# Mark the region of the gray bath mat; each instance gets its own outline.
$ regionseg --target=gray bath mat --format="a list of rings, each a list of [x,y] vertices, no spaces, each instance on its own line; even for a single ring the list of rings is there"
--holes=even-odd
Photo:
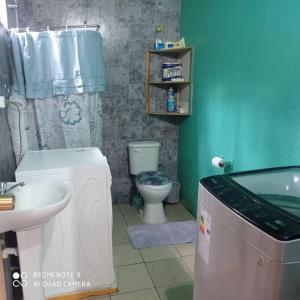
[[[181,222],[176,222],[161,224],[154,224],[134,226],[129,226],[127,229],[129,239],[133,247],[137,249],[141,249],[174,244],[180,244],[194,242],[196,238],[197,231],[197,227],[196,222],[192,221],[183,221]]]

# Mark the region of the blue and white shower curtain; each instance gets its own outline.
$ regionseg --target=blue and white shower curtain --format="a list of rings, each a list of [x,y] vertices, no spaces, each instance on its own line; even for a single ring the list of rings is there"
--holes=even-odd
[[[12,33],[11,38],[14,70],[13,75],[13,93],[9,102],[8,112],[13,144],[17,163],[25,152],[30,150],[68,148],[94,146],[101,147],[102,128],[101,124],[102,116],[100,92],[104,90],[104,79],[101,36],[98,32],[77,30],[73,31],[31,33]]]
[[[93,146],[101,147],[101,138],[102,134],[101,121],[102,117],[101,104],[101,100],[99,94],[95,93],[92,94],[86,93],[66,96],[57,96],[52,98],[28,100],[26,110],[27,119],[25,125],[26,134],[31,150],[41,149],[70,148]]]

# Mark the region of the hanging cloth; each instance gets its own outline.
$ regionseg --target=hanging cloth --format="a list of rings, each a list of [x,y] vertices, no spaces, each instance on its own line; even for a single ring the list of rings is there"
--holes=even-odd
[[[82,93],[95,93],[104,91],[104,74],[103,65],[102,38],[99,32],[87,30],[74,30],[70,31],[58,31],[32,32],[20,33],[12,32],[11,36],[13,53],[15,65],[14,84],[13,90],[24,97],[33,99],[40,98],[48,98],[60,95],[70,95]]]

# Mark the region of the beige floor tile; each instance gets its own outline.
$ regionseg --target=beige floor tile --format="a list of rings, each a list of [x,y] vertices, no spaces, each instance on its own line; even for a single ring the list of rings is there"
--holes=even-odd
[[[179,209],[168,209],[168,206],[165,211],[165,212],[167,219],[168,222],[174,222],[191,220],[195,220],[195,219],[185,208],[181,207],[177,208]]]
[[[118,216],[121,215],[121,210],[120,212],[119,205],[117,204],[113,204],[112,206],[113,214],[114,216]]]
[[[128,216],[126,217],[126,221],[128,225],[128,226],[143,225],[144,223],[141,217],[139,216]]]
[[[165,287],[158,288],[158,292],[161,300],[193,300],[193,286],[192,282],[188,282],[190,283],[186,283],[177,285],[173,285]]]
[[[194,255],[192,256],[188,256],[182,257],[183,260],[189,268],[193,275],[194,273],[194,267],[195,257]]]
[[[113,226],[112,238],[113,242],[113,246],[117,246],[127,244],[131,243],[129,241],[127,232],[126,227]]]
[[[119,207],[123,216],[124,216],[126,222],[128,226],[140,225],[144,224],[142,218],[137,209],[133,207],[128,203],[123,203],[125,204],[120,204]]]
[[[143,261],[142,257],[139,251],[135,249],[129,244],[125,244],[123,245],[117,245],[113,247],[114,266],[120,266],[133,264],[138,263],[142,263]]]
[[[113,221],[113,230],[117,231],[119,230],[121,231],[125,229],[126,231],[127,225],[125,221],[122,216],[121,217],[117,219],[116,217]]]
[[[174,259],[170,259],[146,263],[147,268],[154,283],[156,287],[160,287],[169,285],[173,284],[177,284],[191,281],[193,280],[191,271],[189,269],[181,258],[176,258]]]
[[[148,290],[143,290],[135,292],[125,294],[117,295],[111,297],[112,300],[160,300],[160,299],[155,289],[146,289]]]
[[[113,245],[119,246],[117,245],[129,244],[128,236],[127,231],[127,225],[124,218],[120,211],[119,215],[117,212],[113,217],[113,233],[112,231]]]
[[[165,207],[165,211],[168,213],[183,214],[192,218],[193,219],[194,219],[193,215],[180,203],[177,204],[170,205],[166,205]]]
[[[178,202],[180,203],[174,204],[167,204],[166,207],[167,210],[186,210],[182,204],[183,203]]]
[[[144,264],[137,264],[133,265],[125,266],[115,268],[117,278],[117,282],[119,291],[119,294],[123,293],[127,293],[140,290],[152,288],[154,287],[151,279]]]
[[[116,212],[113,213],[113,226],[122,226],[127,227],[127,225],[123,216],[120,210],[117,205]]]
[[[195,244],[193,243],[189,243],[185,244],[180,244],[174,245],[176,249],[180,255],[181,256],[188,256],[195,255]]]
[[[123,204],[119,204],[119,208],[120,210],[123,215],[126,214],[138,214],[138,210],[129,203],[121,203]]]
[[[168,246],[163,246],[151,248],[143,249],[140,250],[143,258],[145,262],[155,261],[160,260],[179,257],[179,255],[175,248],[171,245],[166,245]]]
[[[126,229],[127,227],[127,225],[124,218],[122,217],[124,216],[118,216],[113,219],[113,229],[115,230],[119,230]]]

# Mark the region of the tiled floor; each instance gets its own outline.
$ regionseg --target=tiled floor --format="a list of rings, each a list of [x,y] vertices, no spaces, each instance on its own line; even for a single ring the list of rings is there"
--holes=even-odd
[[[113,229],[113,242],[114,262],[119,291],[117,294],[100,298],[89,298],[91,299],[124,300],[192,300],[192,284],[193,276],[194,244],[171,245],[139,250],[133,249],[128,239],[127,234],[126,227],[133,225],[143,224],[142,220],[136,209],[127,204],[113,205],[114,226]],[[169,222],[195,219],[180,203],[175,205],[168,205],[166,208],[166,215]]]

